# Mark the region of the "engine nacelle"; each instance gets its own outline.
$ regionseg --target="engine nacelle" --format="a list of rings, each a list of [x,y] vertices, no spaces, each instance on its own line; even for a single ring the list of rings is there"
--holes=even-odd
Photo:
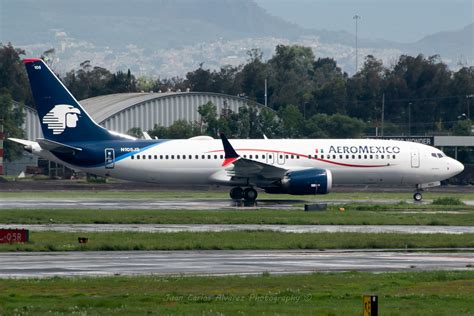
[[[332,187],[332,174],[330,170],[324,169],[310,168],[312,169],[308,169],[288,172],[281,181],[281,187],[277,188],[270,188],[266,189],[266,193],[286,193],[294,195],[328,194]]]

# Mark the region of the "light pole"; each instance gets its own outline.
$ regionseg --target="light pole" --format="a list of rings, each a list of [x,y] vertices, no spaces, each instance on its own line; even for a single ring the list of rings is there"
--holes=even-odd
[[[470,114],[470,99],[473,98],[474,98],[474,94],[470,94],[472,95],[466,95],[467,103],[467,118],[470,120],[471,119]]]
[[[410,101],[408,104],[408,133],[409,135],[407,136],[411,136],[411,107],[412,103]]]
[[[358,22],[361,18],[361,16],[357,15],[357,14],[353,16],[354,21],[355,19],[356,33],[355,41],[356,47],[356,74],[358,70]]]

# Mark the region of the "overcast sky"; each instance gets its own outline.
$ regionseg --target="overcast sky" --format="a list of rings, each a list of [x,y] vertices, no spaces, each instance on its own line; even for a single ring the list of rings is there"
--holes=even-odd
[[[304,27],[333,30],[345,30],[355,34],[355,25],[353,17],[356,13],[362,17],[359,23],[360,36],[367,38],[381,38],[401,42],[411,42],[416,41],[427,35],[441,31],[461,29],[474,21],[474,0],[333,0],[254,0],[273,15],[281,17]]]

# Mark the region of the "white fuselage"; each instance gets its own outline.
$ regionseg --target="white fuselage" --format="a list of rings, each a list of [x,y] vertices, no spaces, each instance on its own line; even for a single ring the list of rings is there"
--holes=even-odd
[[[356,139],[277,139],[246,140],[236,139],[230,141],[237,153],[242,157],[291,170],[298,170],[310,168],[327,169],[331,171],[333,176],[333,184],[376,184],[409,185],[432,183],[446,179],[457,174],[463,170],[463,165],[457,161],[448,157],[436,148],[416,143],[386,140]],[[240,185],[246,184],[261,186],[258,179],[251,179],[246,183],[236,182],[232,180],[227,171],[230,166],[223,166],[224,156],[222,141],[213,139],[187,139],[166,141],[139,152],[133,152],[133,148],[125,148],[120,150],[131,151],[129,156],[109,162],[108,166],[85,168],[81,170],[100,175],[136,181],[143,181],[164,184],[207,184]],[[77,166],[69,166],[77,170]]]

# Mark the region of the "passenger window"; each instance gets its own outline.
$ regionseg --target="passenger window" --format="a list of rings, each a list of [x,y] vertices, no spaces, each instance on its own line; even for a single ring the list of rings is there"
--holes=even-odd
[[[202,155],[202,159],[205,159],[205,155]]]
[[[352,159],[355,159],[355,155],[352,155]]]
[[[379,159],[379,156],[377,155],[375,155],[375,159]]]
[[[167,156],[166,154],[165,159],[168,160],[169,158],[168,154]]]
[[[373,159],[373,155],[371,155],[370,154],[369,159]]]
[[[384,159],[384,155],[381,155],[381,159]]]
[[[333,159],[336,159],[336,155],[333,155]]]
[[[180,159],[180,155],[177,155],[177,159]]]
[[[313,156],[316,158],[314,159],[318,159],[318,155]]]
[[[199,158],[199,156],[197,155],[195,155],[195,159],[198,160]]]
[[[206,157],[210,160],[211,159],[211,155],[209,155]]]
[[[252,159],[254,157],[251,155],[249,155],[249,159]]]
[[[321,155],[321,159],[324,159],[324,155]]]
[[[182,159],[186,159],[186,155],[184,155],[183,154]]]
[[[289,157],[289,155],[285,155],[285,158],[288,159]]]
[[[214,159],[217,159],[217,155],[214,155]]]
[[[296,159],[300,159],[300,156],[298,155],[297,154]]]
[[[154,159],[157,160],[157,155],[154,155]]]
[[[395,155],[391,156],[394,158],[392,159],[396,159],[396,156]]]
[[[283,155],[278,156],[281,158],[279,159],[283,159]]]
[[[257,155],[256,154],[255,159],[259,159],[259,156]]]
[[[140,155],[137,155],[137,159],[140,159]]]
[[[341,158],[339,159],[343,159],[343,155],[338,156]]]
[[[142,155],[142,159],[146,159],[146,155]]]
[[[148,159],[150,159],[151,161],[152,157],[151,155],[150,155],[148,155]]]
[[[192,155],[189,155],[188,158],[191,159],[192,159]]]
[[[349,155],[346,155],[346,159],[349,159]]]
[[[171,159],[173,160],[174,159],[174,155],[171,155]]]
[[[361,155],[358,155],[358,156],[359,161],[362,157]]]
[[[247,158],[247,155],[244,155],[244,158]]]
[[[224,159],[224,156],[222,155],[220,155],[220,159]]]
[[[134,156],[132,154],[131,159],[134,159]]]

